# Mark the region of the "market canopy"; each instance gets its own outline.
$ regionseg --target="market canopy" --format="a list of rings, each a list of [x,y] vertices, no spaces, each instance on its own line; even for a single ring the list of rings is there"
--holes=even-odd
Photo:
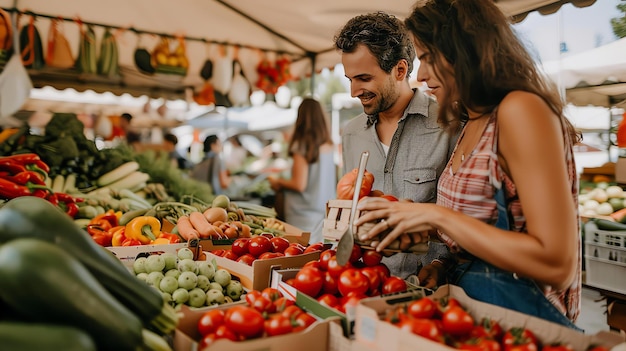
[[[169,37],[184,36],[187,40],[186,48],[190,63],[187,76],[182,79],[155,85],[149,80],[134,77],[132,82],[115,82],[96,80],[86,80],[70,76],[44,74],[32,75],[35,86],[52,85],[58,88],[72,87],[80,90],[111,91],[115,93],[128,92],[135,95],[143,94],[163,96],[172,93],[181,95],[184,87],[202,85],[203,81],[199,73],[206,59],[225,53],[221,49],[227,48],[226,55],[237,54],[247,80],[254,81],[257,64],[265,54],[275,59],[277,55],[286,55],[292,60],[291,73],[296,77],[304,77],[325,68],[333,67],[341,60],[332,45],[333,36],[348,19],[356,15],[379,10],[383,10],[402,18],[408,15],[413,1],[399,0],[376,1],[372,0],[291,0],[183,0],[179,1],[161,0],[68,0],[58,1],[36,0],[0,0],[0,7],[9,10],[29,11],[35,15],[37,26],[45,45],[50,19],[61,17],[67,20],[78,20],[99,25],[103,29],[96,34],[101,37],[104,26],[118,28],[117,35],[120,52],[120,62],[125,74],[132,75],[135,68],[133,53],[137,47],[153,47],[161,34]],[[582,7],[592,5],[596,0],[494,0],[503,11],[521,21],[530,11],[538,11],[544,14],[553,13],[567,2]],[[64,26],[64,32],[76,56],[78,49],[78,26],[67,21]],[[26,23],[23,15],[21,24]]]

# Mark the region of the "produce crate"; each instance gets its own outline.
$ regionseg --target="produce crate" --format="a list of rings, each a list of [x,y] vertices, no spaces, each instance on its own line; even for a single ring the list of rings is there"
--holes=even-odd
[[[626,294],[626,231],[610,231],[596,229],[585,233],[585,251],[586,284],[599,288],[619,293]]]
[[[136,259],[140,257],[146,257],[152,254],[168,253],[172,253],[176,254],[179,249],[187,247],[188,243],[178,243],[176,244],[154,245],[121,246],[105,247],[111,252],[127,267],[131,270]]]
[[[427,298],[441,298],[452,297],[458,300],[465,309],[477,320],[488,317],[498,322],[504,330],[516,327],[525,327],[534,333],[540,341],[546,344],[565,341],[573,347],[575,351],[584,351],[591,345],[602,345],[610,348],[615,346],[626,347],[623,336],[617,333],[604,331],[591,335],[584,334],[558,324],[494,305],[474,300],[466,295],[461,287],[450,285],[444,285]],[[403,330],[381,319],[387,310],[394,305],[408,302],[422,297],[410,292],[386,297],[367,298],[361,301],[356,310],[355,341],[368,350],[391,351],[407,351],[418,350],[441,351],[456,350],[449,346],[435,342]]]

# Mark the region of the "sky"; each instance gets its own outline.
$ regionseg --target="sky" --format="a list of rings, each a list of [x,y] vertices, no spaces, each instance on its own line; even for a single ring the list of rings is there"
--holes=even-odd
[[[564,4],[557,13],[549,15],[542,15],[537,12],[530,13],[525,20],[514,26],[521,38],[526,41],[529,48],[541,62],[558,59],[560,54],[560,43],[564,42],[568,50],[564,55],[585,51],[611,42],[618,39],[613,33],[610,23],[611,18],[624,16],[616,7],[621,0],[597,0],[593,5],[583,8],[578,8],[570,4]]]

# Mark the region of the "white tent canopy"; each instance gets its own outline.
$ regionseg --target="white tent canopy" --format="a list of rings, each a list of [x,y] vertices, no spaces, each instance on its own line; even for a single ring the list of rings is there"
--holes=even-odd
[[[558,60],[545,62],[543,66],[545,71],[554,81],[567,90],[566,95],[568,102],[578,105],[592,105],[609,107],[626,99],[626,37],[608,44],[580,53],[565,56]]]

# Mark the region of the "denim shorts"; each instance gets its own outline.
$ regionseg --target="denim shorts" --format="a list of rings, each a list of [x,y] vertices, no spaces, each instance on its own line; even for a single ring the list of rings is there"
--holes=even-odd
[[[473,260],[459,265],[451,272],[450,282],[464,289],[467,295],[474,299],[530,315],[583,332],[572,321],[563,314],[547,299],[542,291],[533,280],[519,277],[513,273],[502,270],[475,257]]]

